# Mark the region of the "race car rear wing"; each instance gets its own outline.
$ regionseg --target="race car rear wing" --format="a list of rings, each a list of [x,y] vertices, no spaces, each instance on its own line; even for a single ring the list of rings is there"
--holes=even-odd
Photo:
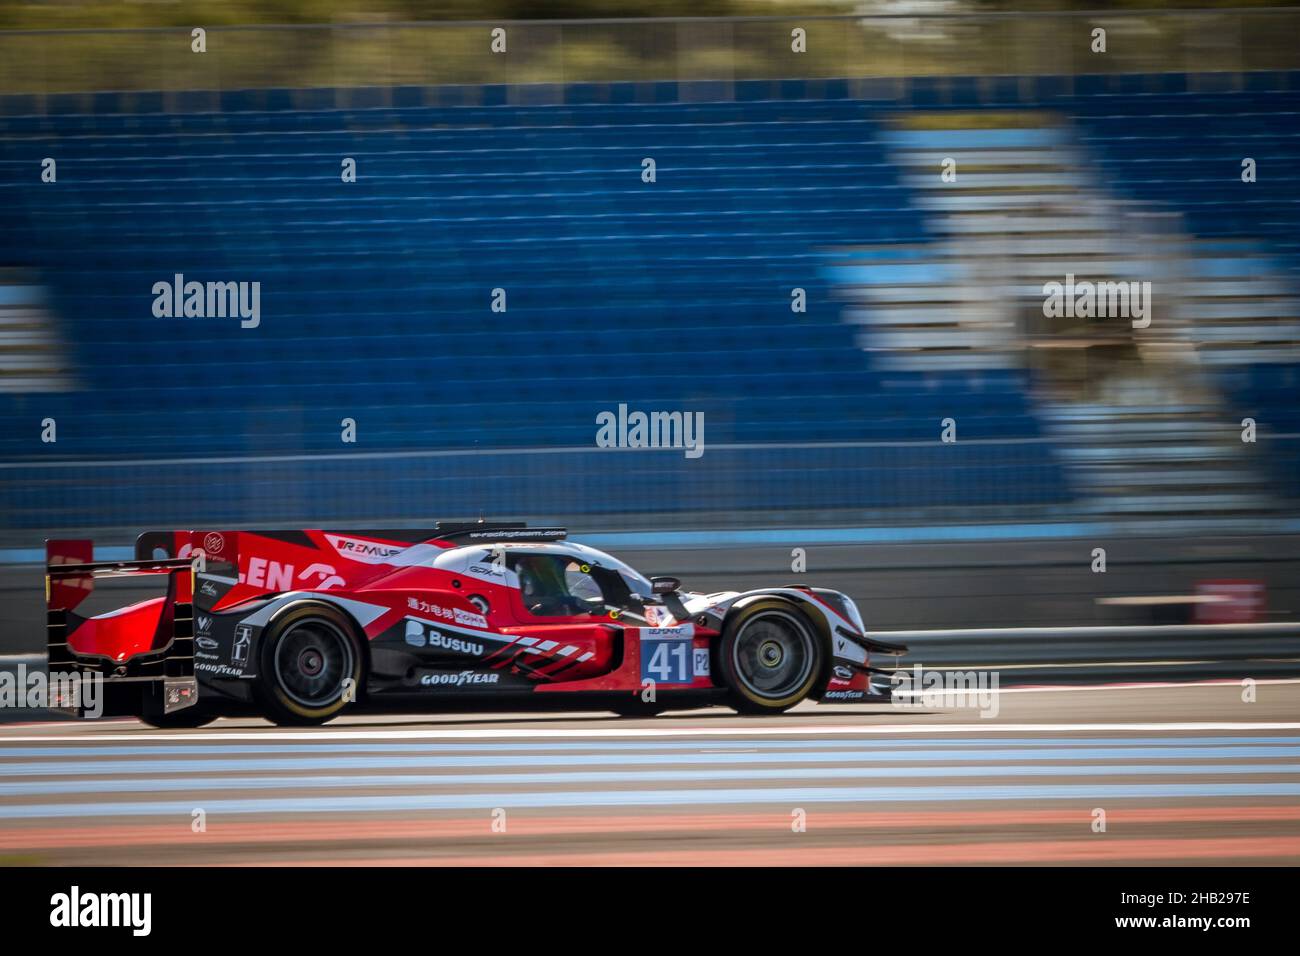
[[[198,694],[194,665],[193,616],[194,568],[191,559],[146,560],[94,562],[92,540],[50,540],[46,542],[47,655],[50,675],[68,678],[50,682],[65,698],[51,702],[52,708],[81,717],[86,696],[78,685],[86,681],[102,682],[103,716],[137,716],[141,714],[166,714],[195,704]],[[92,594],[96,579],[167,574],[167,589],[158,614],[152,641],[147,650],[127,656],[77,652],[69,638],[94,618],[81,617],[75,610]]]
[[[369,528],[319,529],[322,533],[367,537],[409,546],[430,541],[464,542],[541,541],[563,540],[567,534],[566,529],[557,527],[531,528],[524,522],[467,522],[439,521],[434,528],[380,529]],[[235,563],[238,559],[240,532],[221,530],[150,530],[139,534],[135,544],[135,558],[140,561],[156,557],[182,557],[202,550],[206,559]],[[302,529],[258,529],[247,533],[254,538],[268,538],[310,545]]]

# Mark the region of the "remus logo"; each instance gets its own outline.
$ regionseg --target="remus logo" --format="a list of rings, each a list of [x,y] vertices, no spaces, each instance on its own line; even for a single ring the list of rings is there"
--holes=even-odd
[[[51,898],[50,924],[54,927],[72,928],[83,927],[130,927],[136,937],[151,935],[151,893],[82,893],[75,884],[68,893],[56,893]]]
[[[326,539],[339,554],[352,560],[369,564],[383,564],[388,562],[391,558],[405,550],[406,546],[396,546],[380,542],[359,538],[325,534]]]

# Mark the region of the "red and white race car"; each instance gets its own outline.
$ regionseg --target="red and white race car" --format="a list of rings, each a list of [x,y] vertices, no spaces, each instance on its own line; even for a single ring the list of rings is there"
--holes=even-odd
[[[47,541],[49,670],[100,683],[103,716],[137,716],[157,726],[198,726],[224,714],[258,713],[280,724],[321,724],[351,707],[413,706],[429,711],[516,704],[644,715],[723,702],[744,713],[779,713],[807,698],[834,703],[888,700],[889,672],[870,666],[871,652],[900,655],[906,648],[869,637],[854,602],[841,592],[803,586],[705,594],[682,591],[674,578],[648,579],[607,553],[566,540],[564,529],[507,524],[442,523],[431,531],[147,531],[137,539],[135,561],[95,562],[90,540]],[[76,614],[98,577],[167,574],[167,595],[90,617]]]

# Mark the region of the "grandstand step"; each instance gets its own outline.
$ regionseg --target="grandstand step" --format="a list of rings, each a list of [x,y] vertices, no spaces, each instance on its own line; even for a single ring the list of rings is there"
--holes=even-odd
[[[937,169],[932,176],[905,175],[902,180],[904,185],[919,192],[928,191],[933,195],[941,193],[945,196],[971,192],[979,193],[988,192],[999,193],[1003,195],[1014,194],[1022,198],[1029,190],[1038,190],[1045,193],[1074,191],[1090,185],[1091,180],[1088,174],[1077,172],[1031,172],[1017,171],[1013,173],[990,172],[986,173],[959,173],[951,182],[942,182]]]
[[[872,331],[860,334],[857,340],[861,348],[889,350],[956,349],[995,349],[1006,344],[1008,339],[1007,331],[982,331],[975,328],[965,327],[949,330],[931,329],[901,330],[888,330],[883,323],[878,323]]]
[[[875,352],[868,346],[859,344],[869,356],[873,367],[883,372],[979,371],[1008,369],[1014,367],[1015,361],[1014,353],[985,350],[956,349],[949,351],[930,349],[922,351],[901,351],[892,349]]]
[[[1046,192],[1027,190],[1018,192],[960,193],[943,194],[935,190],[929,190],[916,196],[913,201],[916,206],[926,211],[957,215],[992,213],[1008,210],[1017,214],[1026,214],[1030,211],[1062,210],[1070,214],[1077,209],[1077,190]]]
[[[1281,319],[1295,320],[1300,314],[1300,299],[1285,297],[1270,298],[1225,300],[1219,299],[1185,301],[1180,308],[1181,314],[1191,320],[1221,320],[1233,323],[1262,319],[1274,320]]]
[[[1286,364],[1295,363],[1297,356],[1297,350],[1293,348],[1285,352],[1279,352],[1276,347],[1256,348],[1241,346],[1243,347],[1223,348],[1203,352],[1199,358],[1204,364],[1214,366],[1227,366],[1261,364]]]
[[[1152,514],[1195,514],[1199,513],[1222,514],[1233,512],[1244,513],[1265,513],[1273,509],[1273,501],[1266,495],[1220,493],[1179,495],[1164,492],[1153,495],[1125,495],[1108,498],[1101,502],[1093,501],[1088,509],[1099,513],[1119,515]]]
[[[1207,493],[1234,486],[1255,487],[1259,482],[1255,477],[1230,469],[1200,468],[1193,470],[1162,471],[1158,469],[1138,470],[1118,465],[1077,468],[1071,471],[1075,481],[1095,492],[1100,489],[1110,494],[1117,494],[1136,488],[1151,490],[1160,489],[1198,488]]]
[[[1132,465],[1155,464],[1182,464],[1202,462],[1209,460],[1230,460],[1233,456],[1228,449],[1219,445],[1191,444],[1123,444],[1108,443],[1084,446],[1067,444],[1058,451],[1065,460],[1086,466],[1128,464]]]
[[[53,315],[46,310],[47,291],[29,270],[0,267],[0,393],[17,394],[33,392],[44,393],[66,391],[73,387],[72,362],[58,333]]]
[[[876,308],[869,310],[857,308],[846,309],[843,315],[845,321],[854,324],[868,324],[880,327],[930,325],[951,325],[958,321],[955,317],[958,311],[967,312],[973,307],[964,302],[914,304],[906,306],[893,305],[889,308],[881,308],[882,303],[876,298]]]
[[[1163,420],[1144,417],[1139,419],[1102,422],[1064,422],[1054,419],[1052,426],[1055,433],[1074,442],[1115,443],[1130,440],[1147,444],[1153,441],[1195,441],[1220,438],[1239,429],[1231,420],[1218,423],[1181,420]]]
[[[1008,213],[999,210],[973,209],[946,217],[944,228],[947,234],[972,236],[995,235],[1037,237],[1062,233],[1084,237],[1108,234],[1112,228],[1112,221],[1108,216],[1082,210],[1071,214],[1055,214],[1028,210]]]
[[[902,148],[895,151],[893,155],[900,166],[913,171],[926,170],[942,171],[946,160],[956,160],[955,170],[959,181],[965,169],[973,167],[989,172],[991,167],[1005,167],[1005,173],[1027,167],[1032,168],[1045,166],[1059,167],[1063,158],[1076,159],[1072,153],[1068,155],[1054,145],[1028,148],[955,148],[933,149]],[[1081,164],[1077,162],[1071,162],[1077,169]]]

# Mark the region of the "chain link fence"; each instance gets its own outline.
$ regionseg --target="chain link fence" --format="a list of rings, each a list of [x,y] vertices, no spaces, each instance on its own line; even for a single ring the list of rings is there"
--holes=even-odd
[[[357,87],[447,84],[567,84],[580,82],[768,79],[850,77],[969,76],[1282,70],[1300,67],[1300,8],[1167,12],[984,13],[941,16],[851,16],[366,24],[212,27],[202,35],[203,54],[192,31],[167,28],[104,31],[17,31],[0,33],[0,92],[35,94],[65,92]]]

